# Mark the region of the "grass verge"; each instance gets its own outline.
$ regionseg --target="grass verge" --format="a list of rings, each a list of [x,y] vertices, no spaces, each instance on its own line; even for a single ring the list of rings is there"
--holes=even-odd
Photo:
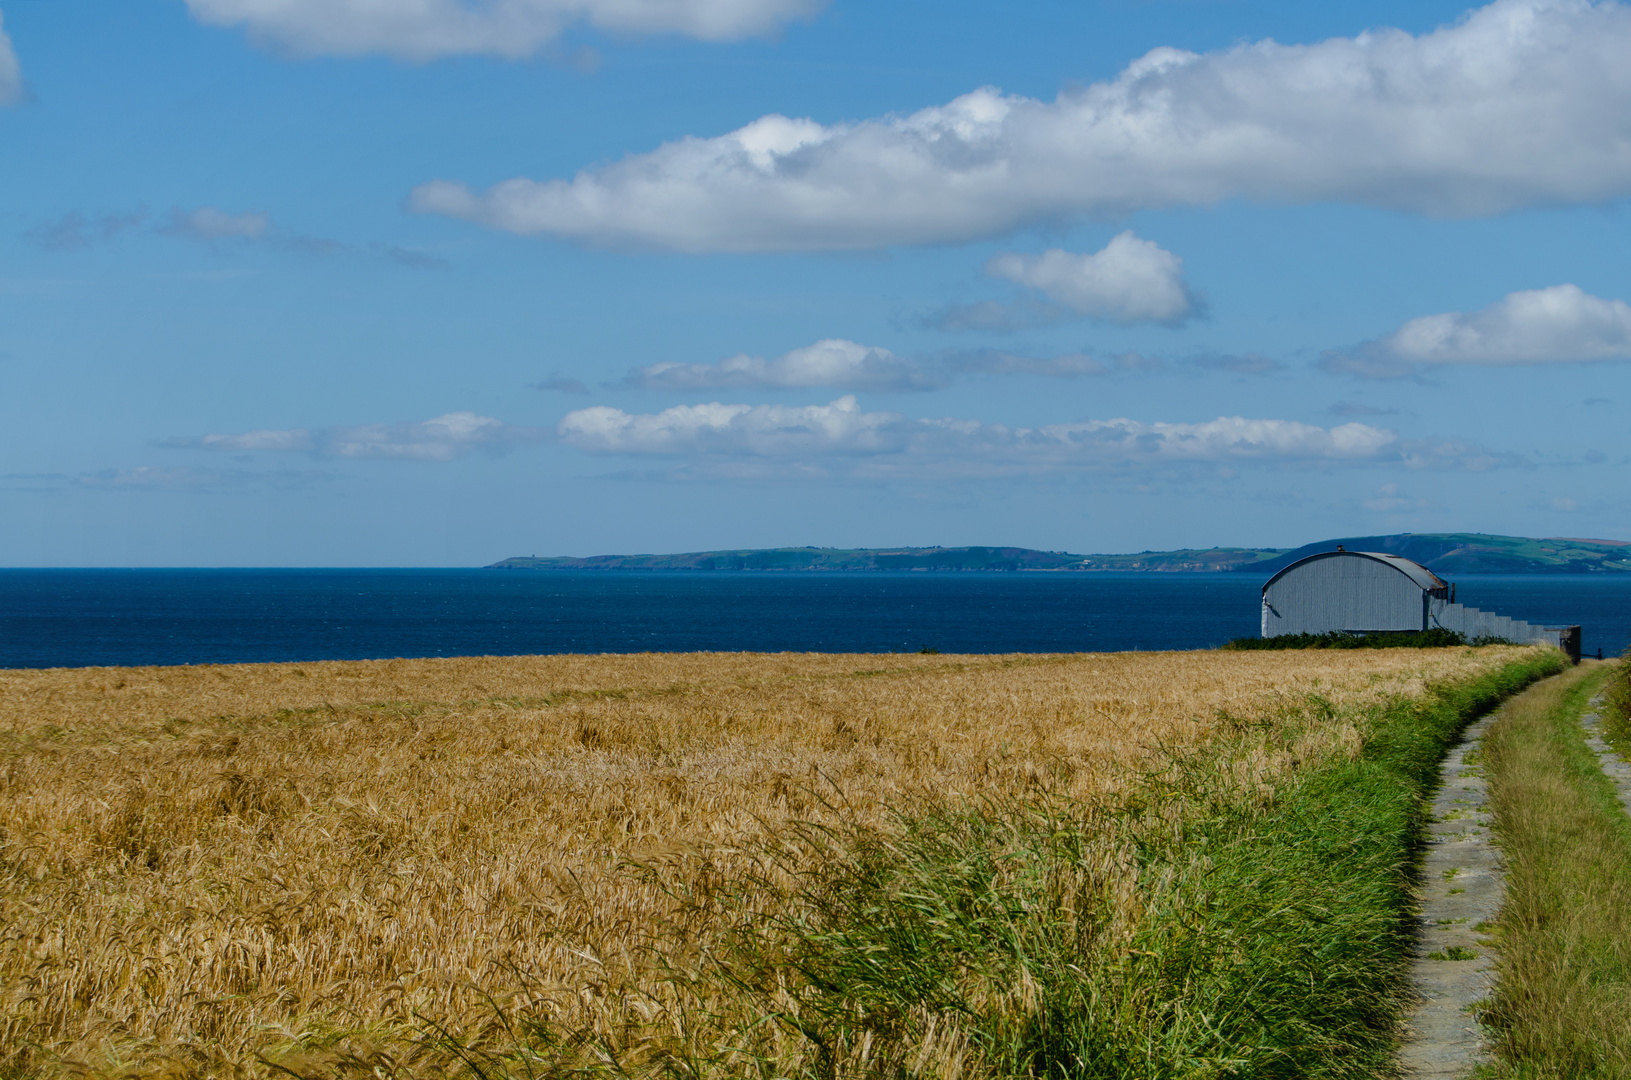
[[[1583,741],[1579,720],[1588,699],[1608,678],[1624,676],[1612,666],[1587,663],[1577,673],[1513,702],[1487,736],[1484,755],[1494,811],[1494,826],[1508,866],[1507,897],[1496,927],[1500,950],[1498,986],[1483,1020],[1498,1032],[1496,1075],[1508,1077],[1631,1078],[1631,825],[1597,759]]]
[[[1413,930],[1411,872],[1424,829],[1424,796],[1436,779],[1438,762],[1468,722],[1530,683],[1567,666],[1561,654],[1535,654],[1476,680],[1435,687],[1423,697],[1380,705],[1359,719],[1352,745],[1315,756],[1270,787],[1240,763],[1301,752],[1307,732],[1328,719],[1313,702],[1304,721],[1244,732],[1233,759],[1189,760],[1114,806],[1039,797],[934,806],[898,816],[889,826],[798,829],[768,853],[760,879],[695,900],[712,918],[789,879],[796,884],[770,915],[741,915],[720,950],[671,975],[689,1006],[617,1039],[562,1030],[543,1019],[506,1019],[520,1044],[492,1054],[462,1043],[456,1049],[485,1076],[855,1077],[1242,1078],[1356,1078],[1390,1074]]]
[[[1625,653],[1605,681],[1602,692],[1604,700],[1602,712],[1604,738],[1621,756],[1631,761],[1631,646]]]

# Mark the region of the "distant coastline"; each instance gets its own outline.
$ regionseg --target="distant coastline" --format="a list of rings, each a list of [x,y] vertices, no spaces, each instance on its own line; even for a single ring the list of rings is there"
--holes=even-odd
[[[1332,538],[1294,548],[1251,548],[1223,547],[1115,554],[1087,554],[996,546],[859,549],[800,547],[711,551],[673,554],[606,555],[587,557],[512,557],[490,565],[487,569],[514,570],[827,571],[1125,571],[1177,573],[1218,572],[1272,573],[1301,558],[1342,545],[1351,550],[1383,551],[1408,557],[1441,574],[1488,574],[1631,573],[1631,542],[1601,539],[1517,537],[1474,533],[1406,534]]]

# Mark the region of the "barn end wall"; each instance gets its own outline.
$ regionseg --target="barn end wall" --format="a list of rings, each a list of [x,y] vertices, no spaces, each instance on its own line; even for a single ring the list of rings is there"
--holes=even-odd
[[[1306,633],[1396,631],[1421,631],[1428,628],[1427,596],[1419,585],[1387,563],[1371,558],[1315,558],[1293,566],[1266,586],[1263,594],[1262,633],[1264,637]]]

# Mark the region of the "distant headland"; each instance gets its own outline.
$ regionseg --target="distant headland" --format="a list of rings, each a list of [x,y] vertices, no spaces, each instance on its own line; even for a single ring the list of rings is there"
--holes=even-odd
[[[1303,557],[1341,545],[1349,549],[1386,552],[1407,557],[1440,574],[1631,572],[1631,542],[1599,539],[1517,537],[1474,533],[1399,534],[1334,538],[1290,549],[1218,548],[1087,555],[1013,547],[953,547],[858,549],[803,547],[714,551],[673,554],[604,555],[589,557],[513,557],[491,565],[489,569],[516,570],[863,571],[900,570],[943,571],[1071,571],[1242,572],[1270,574]]]

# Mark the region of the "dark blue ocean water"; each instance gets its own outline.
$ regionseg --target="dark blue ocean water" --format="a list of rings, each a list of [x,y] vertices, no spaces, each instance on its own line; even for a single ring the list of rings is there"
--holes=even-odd
[[[0,667],[172,664],[439,656],[711,650],[874,652],[935,648],[945,652],[1107,651],[1205,648],[1258,632],[1258,574],[992,573],[549,572],[417,569],[413,570],[0,570]],[[1618,654],[1631,638],[1631,577],[1583,576],[1468,576],[1457,578],[1459,601],[1535,623],[1582,623],[1585,651]]]

